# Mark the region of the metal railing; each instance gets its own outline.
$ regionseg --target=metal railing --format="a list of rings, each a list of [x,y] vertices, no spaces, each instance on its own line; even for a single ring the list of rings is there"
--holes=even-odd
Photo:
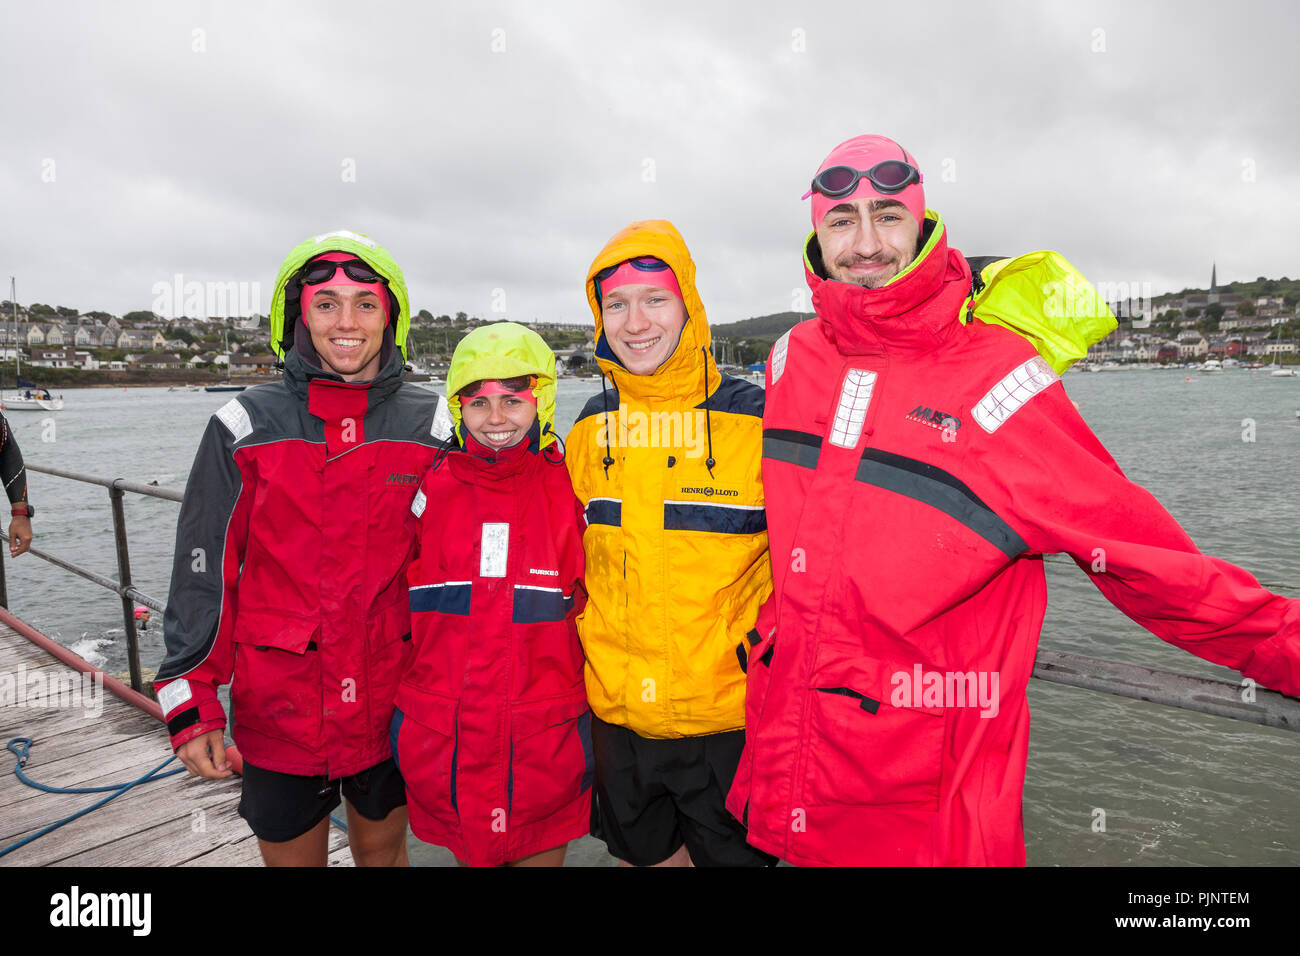
[[[110,479],[26,462],[27,470],[62,478],[101,486],[107,489],[112,513],[118,576],[116,581],[98,574],[69,561],[34,547],[28,548],[31,554],[118,594],[121,600],[130,674],[130,685],[136,692],[144,692],[134,611],[137,603],[161,612],[166,609],[163,602],[140,591],[132,585],[123,501],[126,492],[178,502],[183,501],[183,493],[177,490],[138,483],[124,479]],[[3,554],[0,552],[0,606],[9,607]],[[0,538],[8,539],[8,535],[0,532]]]
[[[1158,669],[1039,648],[1032,676],[1041,680],[1293,731],[1300,731],[1300,700],[1242,682],[1199,677]],[[139,603],[163,613],[166,605],[132,586],[123,504],[125,491],[181,503],[184,494],[179,490],[90,475],[28,463],[28,470],[71,480],[100,485],[107,489],[112,510],[119,580],[115,581],[32,547],[30,553],[120,595],[133,690],[143,691],[133,605]],[[0,553],[0,605],[8,607],[3,557]]]

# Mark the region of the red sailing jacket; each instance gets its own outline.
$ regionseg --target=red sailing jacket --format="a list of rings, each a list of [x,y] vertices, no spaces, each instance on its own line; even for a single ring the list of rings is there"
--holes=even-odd
[[[799,864],[1024,864],[1021,799],[1030,728],[1026,694],[1047,601],[1041,554],[1069,553],[1111,602],[1160,638],[1288,694],[1300,694],[1300,602],[1270,594],[1242,569],[1203,554],[1151,494],[1126,478],[1069,401],[1057,377],[1026,340],[1001,327],[958,321],[971,276],[961,254],[947,249],[941,223],[928,223],[936,233],[923,260],[898,280],[877,290],[821,278],[815,238],[810,242],[808,276],[817,318],[799,325],[775,345],[768,367],[763,470],[776,594],[759,619],[760,640],[749,656],[745,750],[727,805],[748,826],[750,843]]]
[[[574,622],[583,605],[583,517],[566,470],[553,445],[539,456],[526,441],[495,456],[467,436],[469,451],[452,450],[426,475],[411,509],[419,518],[418,553],[409,570],[414,651],[402,674],[392,726],[393,745],[407,788],[411,829],[420,840],[444,846],[470,865],[497,865],[563,844],[588,833],[593,762],[582,650]]]
[[[433,392],[401,383],[401,354],[394,349],[380,374],[369,383],[348,384],[289,353],[282,382],[252,388],[222,407],[211,419],[194,462],[178,522],[174,567],[164,625],[167,653],[154,684],[175,746],[226,724],[216,687],[231,682],[233,737],[244,758],[258,767],[286,773],[340,777],[363,770],[390,757],[388,730],[400,665],[410,632],[405,569],[415,541],[409,505],[440,440],[451,435],[446,403]]]

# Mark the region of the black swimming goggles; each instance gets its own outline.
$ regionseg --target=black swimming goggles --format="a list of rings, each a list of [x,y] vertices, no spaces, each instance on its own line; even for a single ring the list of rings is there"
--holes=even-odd
[[[300,282],[305,285],[315,285],[323,283],[331,279],[341,267],[347,277],[356,282],[367,283],[382,282],[387,286],[387,280],[361,259],[355,258],[341,261],[325,260],[313,261],[306,266],[300,276]]]
[[[858,170],[850,166],[840,165],[830,167],[820,172],[812,181],[810,189],[802,198],[807,199],[814,191],[831,198],[847,196],[855,190],[861,178],[866,177],[878,193],[888,195],[896,193],[915,183],[923,183],[923,177],[917,168],[902,160],[885,160],[866,170]]]

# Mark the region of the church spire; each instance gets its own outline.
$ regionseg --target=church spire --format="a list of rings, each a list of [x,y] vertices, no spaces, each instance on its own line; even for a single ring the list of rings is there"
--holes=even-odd
[[[1210,287],[1211,292],[1217,292],[1217,280],[1216,276],[1217,270],[1217,262],[1212,265],[1212,273]]]

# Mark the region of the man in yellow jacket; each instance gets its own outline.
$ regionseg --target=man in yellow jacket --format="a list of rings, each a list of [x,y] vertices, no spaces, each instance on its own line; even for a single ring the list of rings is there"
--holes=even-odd
[[[566,452],[573,485],[586,510],[585,549],[589,603],[577,623],[587,659],[586,683],[593,719],[595,773],[592,830],[625,865],[770,865],[775,859],[747,845],[744,828],[723,806],[743,748],[745,671],[759,607],[772,592],[761,476],[763,390],[718,372],[710,351],[710,330],[694,282],[694,265],[679,232],[666,220],[633,223],[615,235],[591,264],[585,288],[595,317],[596,357],[603,373],[602,392],[584,407],[568,439]]]

